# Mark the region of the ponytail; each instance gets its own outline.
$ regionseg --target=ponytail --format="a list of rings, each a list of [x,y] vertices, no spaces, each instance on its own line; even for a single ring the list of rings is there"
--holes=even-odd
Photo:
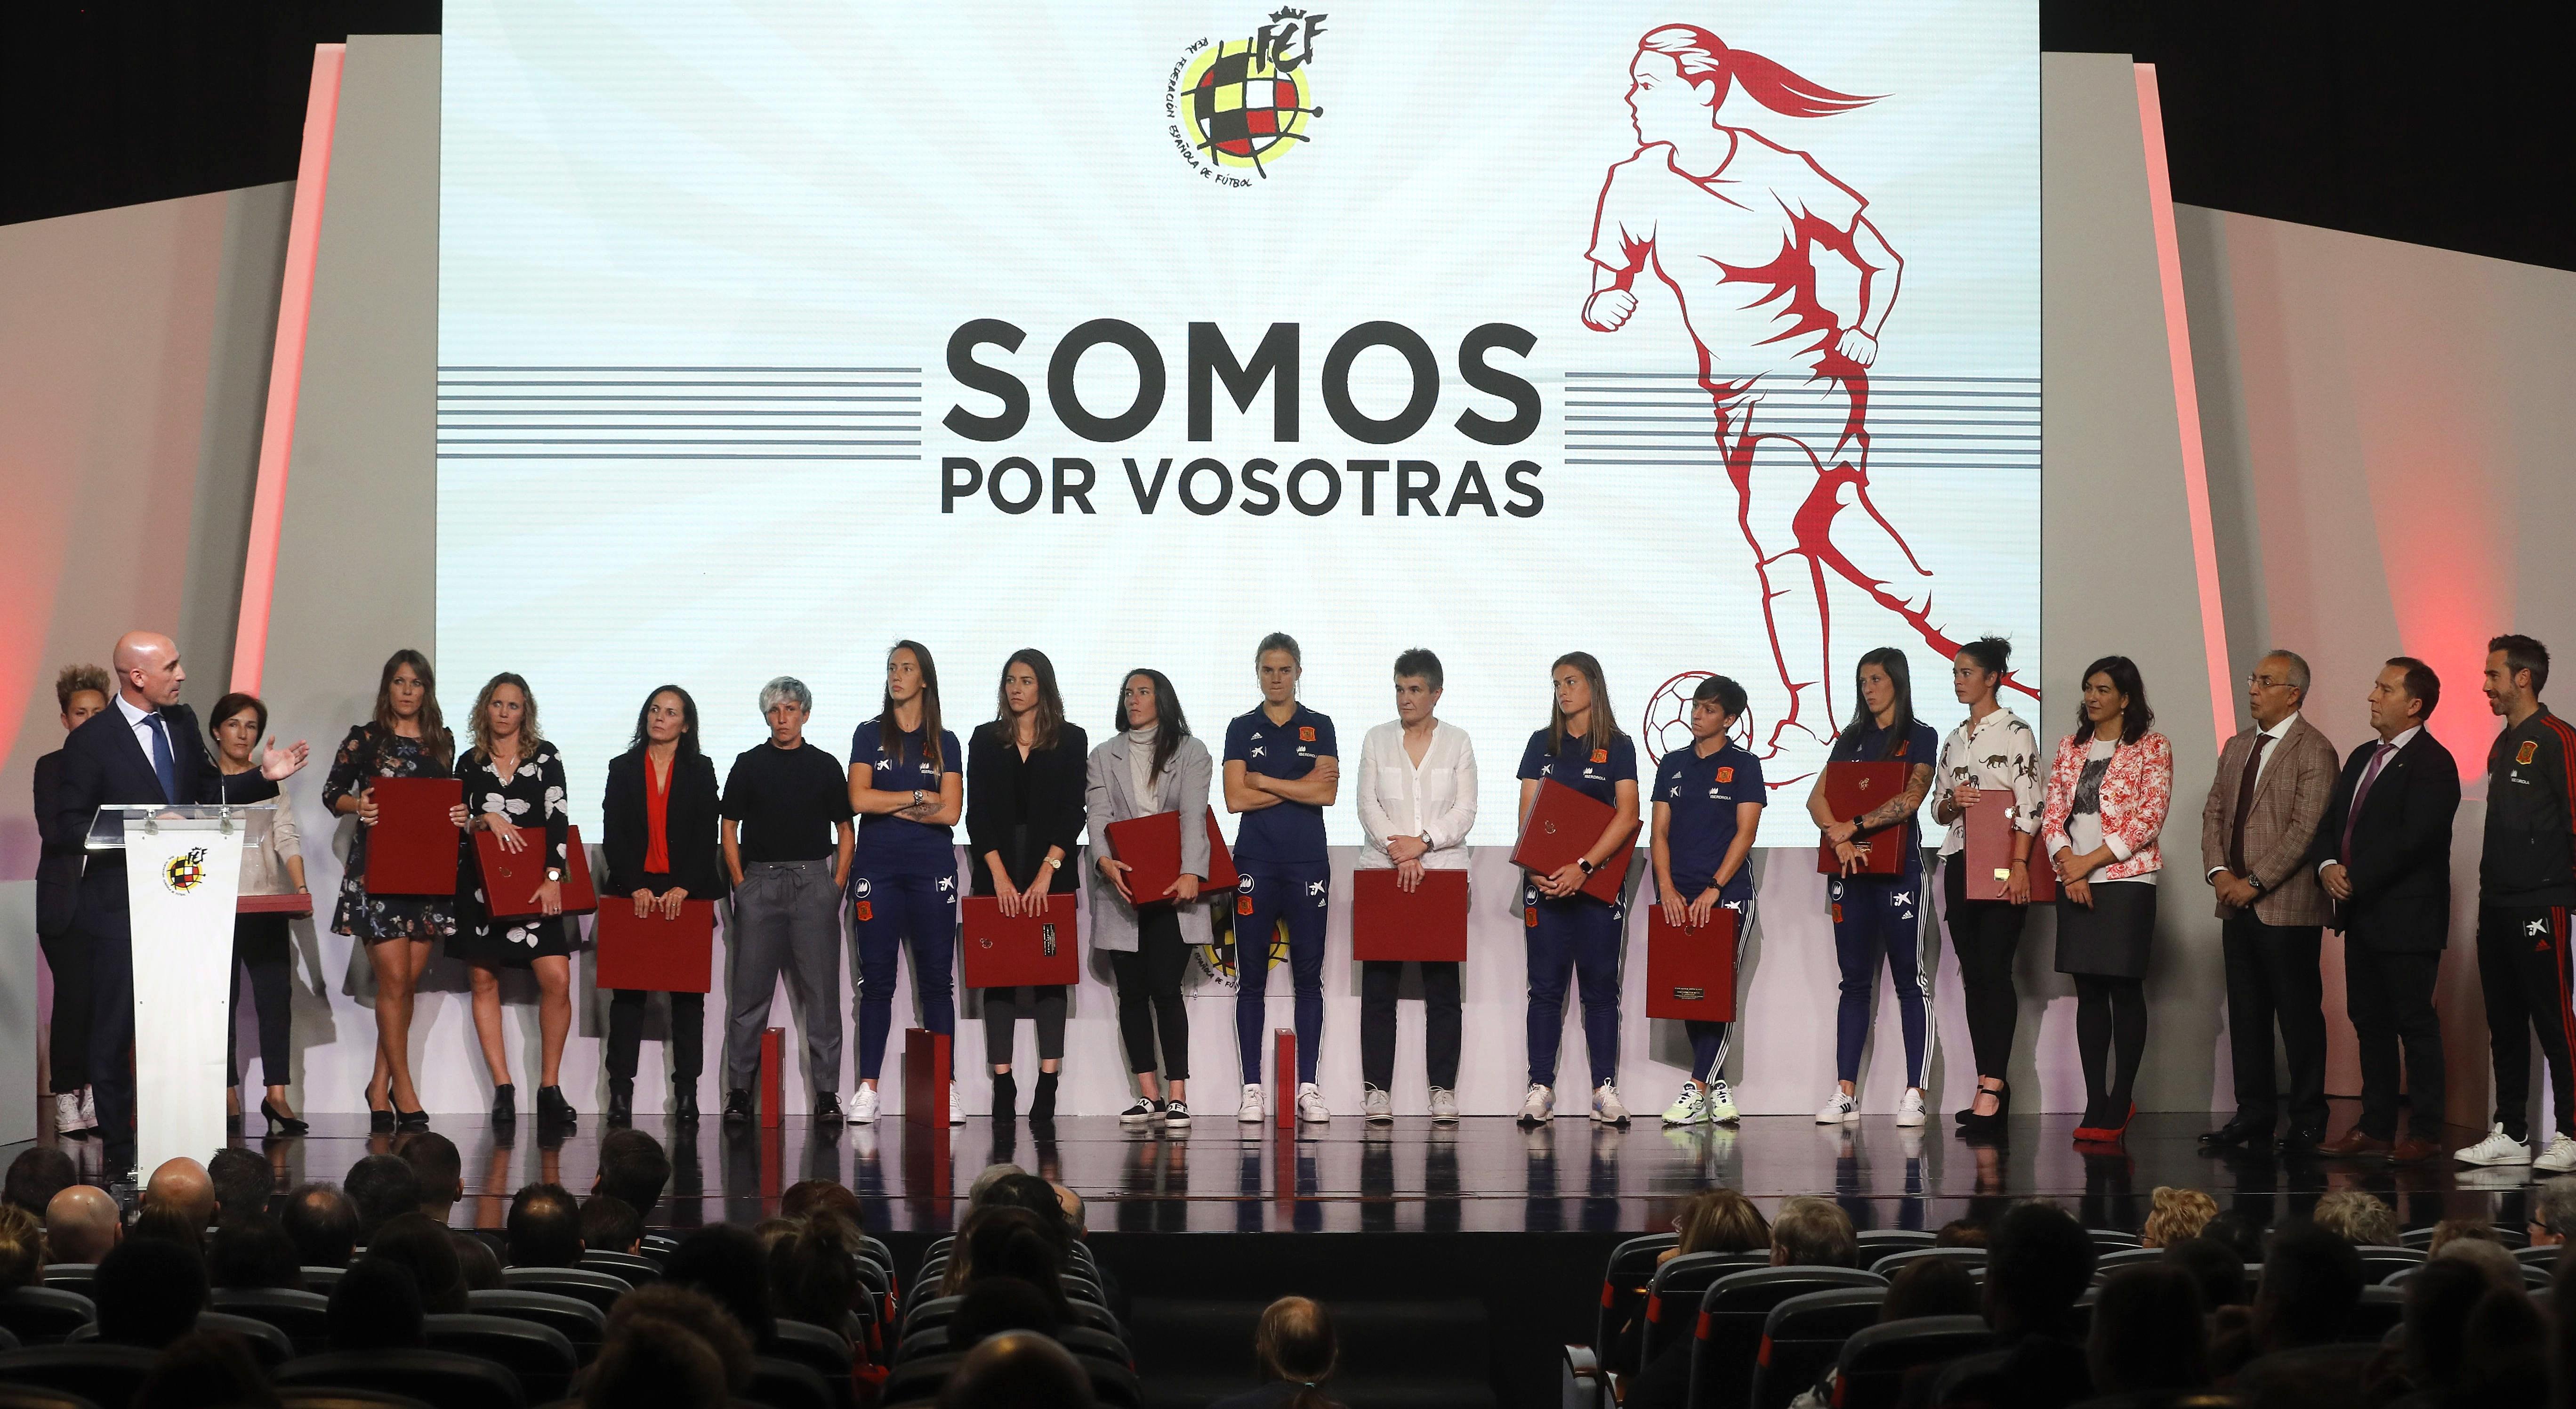
[[[1747,96],[1764,108],[1785,116],[1805,118],[1829,116],[1877,102],[1877,97],[1850,94],[1827,88],[1768,58],[1748,50],[1730,48],[1710,31],[1695,25],[1669,25],[1648,32],[1639,42],[1640,50],[1665,54],[1675,58],[1681,78],[1693,84],[1713,80],[1716,92],[1708,105],[1712,110],[1723,106],[1732,85],[1741,84]]]

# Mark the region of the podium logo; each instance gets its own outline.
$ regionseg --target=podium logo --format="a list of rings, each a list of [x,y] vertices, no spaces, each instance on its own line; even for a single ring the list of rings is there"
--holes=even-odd
[[[184,896],[196,891],[207,878],[205,863],[207,853],[205,847],[195,847],[184,853],[173,857],[162,866],[160,874],[165,888],[173,894]]]
[[[1202,178],[1226,186],[1245,187],[1268,176],[1268,166],[1312,139],[1306,131],[1324,111],[1315,101],[1309,74],[1316,37],[1324,32],[1324,16],[1289,7],[1276,11],[1248,40],[1197,40],[1174,65],[1167,82],[1165,107],[1170,136],[1182,156]]]

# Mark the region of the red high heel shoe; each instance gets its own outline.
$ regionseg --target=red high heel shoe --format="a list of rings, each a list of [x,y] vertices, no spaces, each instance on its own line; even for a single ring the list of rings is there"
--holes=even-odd
[[[2110,1127],[2098,1126],[2079,1126],[2073,1132],[2073,1142],[2078,1145],[2116,1143],[2123,1139],[2126,1131],[2134,1121],[2138,1110],[2132,1101],[2119,1125]]]

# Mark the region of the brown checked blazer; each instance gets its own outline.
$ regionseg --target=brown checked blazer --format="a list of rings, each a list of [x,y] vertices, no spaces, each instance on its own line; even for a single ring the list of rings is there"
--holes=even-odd
[[[2300,715],[2274,745],[2262,769],[2245,826],[2244,849],[2246,865],[2265,890],[2253,909],[2258,920],[2276,926],[2325,925],[2333,920],[2333,907],[2306,858],[2332,797],[2340,770],[2339,756],[2326,736]],[[2222,750],[2204,809],[2201,845],[2203,875],[2227,864],[2227,844],[2241,777],[2258,729],[2249,727],[2230,739]],[[2234,908],[2220,903],[2216,910],[2221,918],[2234,914]]]

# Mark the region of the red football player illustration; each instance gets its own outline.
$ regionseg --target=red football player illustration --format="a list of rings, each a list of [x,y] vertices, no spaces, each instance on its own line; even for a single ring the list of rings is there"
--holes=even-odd
[[[1877,100],[1828,89],[1759,54],[1729,47],[1703,27],[1671,24],[1644,34],[1632,61],[1627,96],[1639,150],[1609,168],[1598,202],[1592,246],[1593,286],[1581,317],[1595,331],[1616,332],[1637,312],[1636,275],[1648,270],[1671,291],[1699,354],[1699,382],[1713,400],[1741,531],[1753,552],[1782,699],[1758,753],[1776,754],[1794,730],[1821,743],[1836,733],[1828,572],[1901,617],[1945,661],[1959,649],[1930,619],[1930,573],[1869,498],[1867,374],[1902,277],[1903,261],[1866,214],[1866,199],[1823,170],[1811,156],[1720,120],[1734,88],[1769,112],[1806,119],[1846,112]],[[1819,299],[1820,285],[1854,306],[1835,309]]]

